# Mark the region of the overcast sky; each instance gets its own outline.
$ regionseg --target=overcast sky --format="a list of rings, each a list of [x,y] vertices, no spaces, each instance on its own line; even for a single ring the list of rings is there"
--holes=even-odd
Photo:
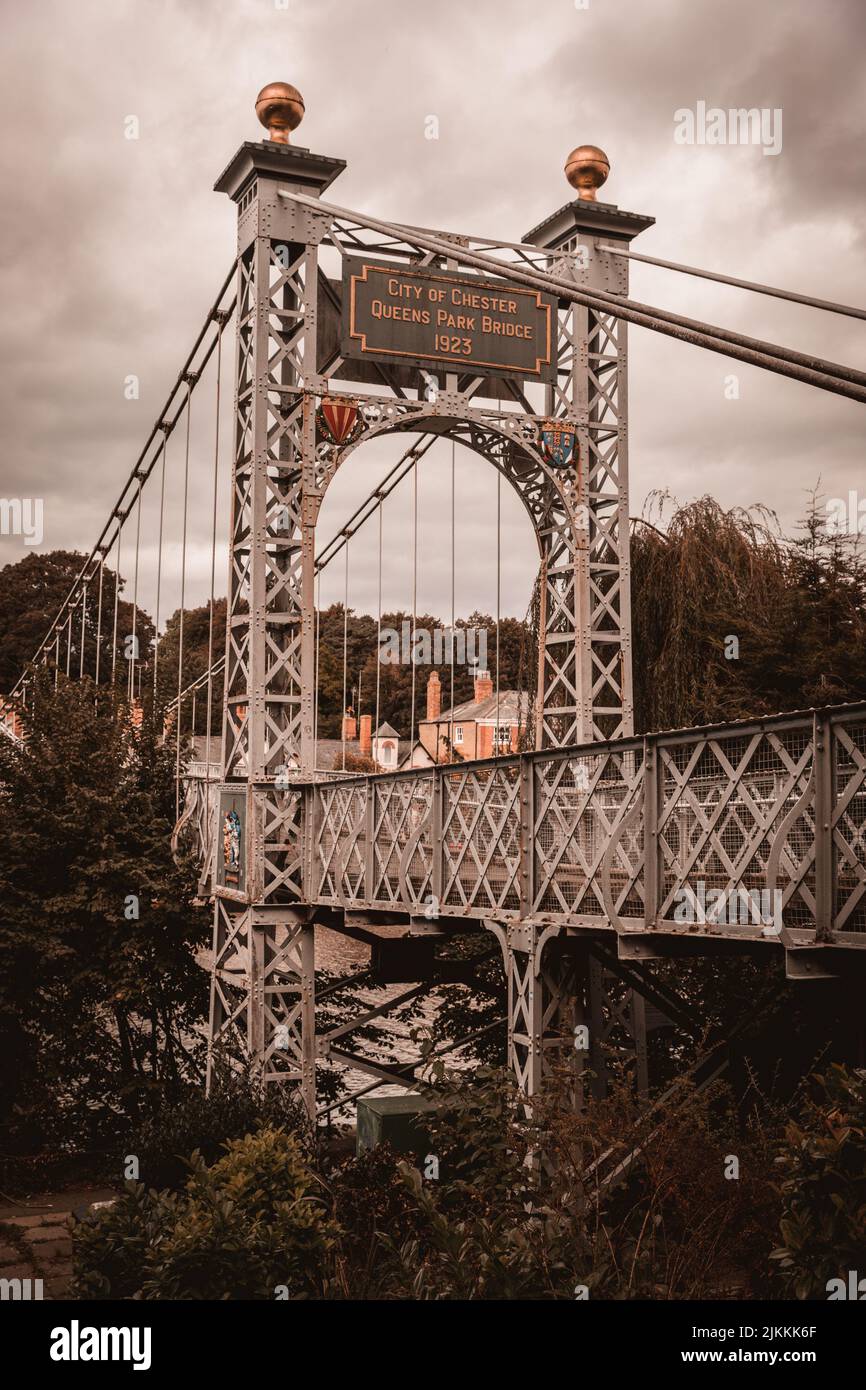
[[[289,80],[303,92],[307,115],[295,141],[349,162],[331,196],[345,205],[402,221],[516,239],[572,196],[561,169],[576,143],[599,143],[612,163],[603,199],[657,219],[634,249],[851,304],[864,302],[864,64],[866,3],[855,0],[587,0],[334,0],[37,0],[5,0],[2,105],[4,178],[2,284],[3,497],[44,497],[44,548],[91,548],[234,254],[235,209],[211,186],[241,141],[262,136],[252,106],[266,81]],[[791,528],[819,476],[828,497],[864,487],[864,412],[859,405],[638,329],[630,329],[630,460],[633,515],[652,489],[667,488],[683,501],[708,492],[725,505],[768,503]],[[631,268],[633,297],[840,361],[860,365],[866,340],[863,323],[636,265]],[[493,607],[495,592],[495,471],[462,451],[458,460],[457,612]],[[448,446],[439,445],[422,468],[418,606],[448,614]],[[754,146],[676,144],[675,111],[707,106],[782,109],[782,145],[776,156]],[[201,602],[209,588],[209,398],[202,392],[193,457],[189,600]],[[520,503],[503,489],[502,612],[524,613],[536,564],[534,543]],[[319,531],[324,542],[391,464],[396,446],[383,443],[355,451],[326,498]],[[409,489],[389,503],[385,521],[385,605],[410,601]],[[350,604],[364,612],[376,607],[375,526],[350,554]],[[225,589],[228,450],[223,459],[218,589]],[[27,554],[21,537],[0,537],[0,564]],[[329,570],[323,600],[342,595],[341,562]],[[139,401],[123,399],[127,374],[141,378]],[[725,377],[739,375],[739,400],[725,399]],[[140,139],[124,138],[130,115],[139,118]],[[430,115],[439,120],[439,140],[424,138]],[[145,556],[154,558],[145,513]]]

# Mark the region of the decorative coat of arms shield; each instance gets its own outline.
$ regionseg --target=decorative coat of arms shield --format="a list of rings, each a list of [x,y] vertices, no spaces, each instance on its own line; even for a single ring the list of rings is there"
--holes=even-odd
[[[542,452],[546,461],[554,468],[563,469],[570,467],[577,460],[576,427],[564,421],[548,421],[541,427]]]

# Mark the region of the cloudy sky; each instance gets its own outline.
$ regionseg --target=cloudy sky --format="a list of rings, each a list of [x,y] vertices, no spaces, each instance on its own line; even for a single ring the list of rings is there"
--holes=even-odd
[[[292,81],[304,94],[307,115],[296,142],[349,162],[332,195],[343,204],[396,220],[515,239],[572,196],[561,173],[565,155],[579,142],[599,143],[611,159],[604,199],[657,219],[636,250],[856,305],[865,299],[863,130],[866,5],[857,0],[496,0],[67,0],[5,1],[2,103],[4,179],[2,281],[3,497],[44,498],[44,547],[91,548],[234,254],[234,207],[211,187],[241,140],[261,138],[253,110],[256,93],[268,80]],[[864,487],[864,415],[856,404],[638,329],[630,330],[631,513],[658,487],[684,500],[709,492],[725,505],[767,503],[792,528],[818,478],[828,497]],[[861,364],[866,337],[863,323],[636,265],[631,269],[633,297],[840,361]],[[492,607],[495,592],[494,470],[461,452],[458,462],[457,611]],[[439,445],[420,474],[419,605],[448,614],[448,457]],[[782,148],[775,157],[754,146],[676,144],[674,112],[708,106],[782,109]],[[203,383],[194,445],[188,600],[202,601],[209,588],[210,398]],[[502,611],[523,614],[537,560],[521,504],[503,491]],[[385,443],[356,451],[328,493],[319,529],[324,542],[388,468],[396,450]],[[388,503],[385,524],[385,606],[410,599],[409,490]],[[375,525],[350,554],[350,603],[363,612],[375,607]],[[222,463],[217,589],[224,589],[228,452]],[[26,554],[21,537],[0,537],[0,565]],[[327,571],[323,599],[342,594],[342,563]],[[124,400],[124,378],[140,378],[139,400]],[[725,377],[739,375],[739,400],[726,399]],[[424,138],[430,115],[439,118],[439,140]],[[129,116],[139,119],[139,139],[124,138]],[[176,457],[168,491],[180,486]],[[145,523],[145,556],[154,558]]]

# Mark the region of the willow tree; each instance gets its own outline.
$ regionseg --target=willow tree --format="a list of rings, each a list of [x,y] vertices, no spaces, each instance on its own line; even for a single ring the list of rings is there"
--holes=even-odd
[[[643,731],[714,722],[866,697],[866,569],[857,536],[834,534],[827,527],[818,496],[814,496],[796,537],[783,537],[774,513],[762,506],[725,510],[709,496],[679,507],[666,492],[651,496],[646,516],[632,524],[632,594],[636,727]]]

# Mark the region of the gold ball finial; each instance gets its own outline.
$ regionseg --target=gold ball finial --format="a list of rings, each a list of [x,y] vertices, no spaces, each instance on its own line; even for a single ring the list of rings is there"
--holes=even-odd
[[[577,190],[579,199],[595,201],[597,189],[603,185],[609,175],[610,163],[604,151],[594,145],[581,145],[570,152],[565,165],[565,174],[570,185]]]
[[[298,90],[292,85],[280,81],[266,85],[257,96],[255,109],[258,119],[268,130],[270,140],[277,143],[290,143],[290,132],[297,128],[303,118],[305,110],[303,98]]]

